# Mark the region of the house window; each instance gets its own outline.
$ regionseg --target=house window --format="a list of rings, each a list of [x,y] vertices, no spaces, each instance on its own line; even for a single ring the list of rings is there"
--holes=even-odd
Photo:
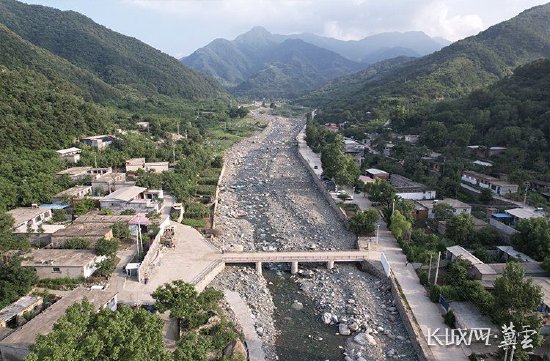
[[[57,273],[61,273],[61,272],[59,267],[53,267],[53,271],[51,272]]]

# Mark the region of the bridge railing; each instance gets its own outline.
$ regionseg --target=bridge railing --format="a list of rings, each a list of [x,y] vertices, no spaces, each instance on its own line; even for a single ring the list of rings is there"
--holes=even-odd
[[[223,261],[230,263],[235,262],[291,262],[295,261],[302,262],[313,262],[336,261],[342,262],[349,261],[362,261],[367,259],[367,255],[363,253],[364,254],[350,255],[328,255],[324,256],[320,255],[277,255],[277,254],[266,256],[268,255],[256,255],[252,254],[248,255],[227,255],[222,256]]]

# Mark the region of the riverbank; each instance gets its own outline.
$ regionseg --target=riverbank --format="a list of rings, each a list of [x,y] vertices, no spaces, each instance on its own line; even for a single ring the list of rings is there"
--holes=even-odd
[[[221,248],[232,251],[253,250],[266,251],[351,249],[355,247],[356,238],[346,227],[314,182],[308,170],[297,154],[296,137],[304,124],[304,119],[291,119],[256,113],[254,115],[269,120],[269,125],[260,133],[234,146],[226,155],[226,171],[220,183],[219,203],[216,212],[216,223],[221,235],[213,241]],[[285,327],[285,315],[288,305],[270,293],[270,284],[264,277],[258,276],[252,268],[229,267],[214,280],[213,287],[237,291],[251,309],[258,335],[264,344],[267,360],[277,360],[277,354],[282,354],[281,347],[289,347],[288,343],[316,333],[325,323],[331,327],[325,335],[327,344],[342,345],[330,360],[344,359],[344,346],[348,355],[346,360],[415,359],[406,331],[396,310],[388,286],[382,281],[351,266],[338,265],[334,271],[314,268],[280,281],[288,283],[286,289],[296,283],[303,296],[314,322]],[[284,361],[327,360],[322,353],[315,354],[315,343],[311,343],[311,352],[306,358],[296,355]],[[279,340],[287,340],[285,345],[280,345]]]

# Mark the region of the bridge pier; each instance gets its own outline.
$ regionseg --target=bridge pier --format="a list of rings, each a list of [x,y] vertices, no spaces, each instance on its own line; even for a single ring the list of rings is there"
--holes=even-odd
[[[334,268],[335,262],[333,261],[327,261],[327,265],[326,265],[328,270],[332,270]]]
[[[291,262],[291,274],[295,274],[298,273],[299,270],[298,265],[298,261],[295,261]]]
[[[257,274],[260,275],[262,275],[262,262],[256,262],[255,265]]]

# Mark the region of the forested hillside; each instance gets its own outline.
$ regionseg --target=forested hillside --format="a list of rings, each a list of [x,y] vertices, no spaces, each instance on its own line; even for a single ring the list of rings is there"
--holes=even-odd
[[[434,149],[456,146],[462,149],[469,144],[478,144],[490,146],[504,146],[509,149],[501,156],[494,159],[499,170],[505,172],[511,172],[521,169],[530,169],[541,174],[550,172],[550,59],[541,59],[516,69],[513,75],[502,80],[487,89],[475,91],[462,99],[438,103],[419,109],[412,114],[394,122],[394,126],[404,131],[421,134],[421,142]]]
[[[370,78],[358,73],[358,77],[363,77],[361,86],[348,87],[347,83],[339,82],[314,92],[300,102],[307,104],[320,106],[326,110],[325,114],[329,117],[340,116],[344,109],[349,110],[357,121],[364,120],[365,111],[373,107],[381,107],[387,99],[398,100],[407,107],[419,103],[459,97],[467,94],[471,91],[490,84],[512,73],[514,68],[550,54],[550,29],[547,24],[550,17],[550,3],[527,10],[511,20],[498,24],[479,34],[459,41],[435,53],[405,64],[381,77]]]
[[[134,38],[124,36],[94,22],[81,14],[71,11],[63,11],[43,6],[29,5],[13,0],[0,0],[0,22],[24,39],[65,59],[81,68],[88,70],[104,81],[126,92],[144,94],[148,96],[158,94],[192,99],[205,98],[219,95],[222,91],[216,82],[184,66],[176,59],[157,50]]]

